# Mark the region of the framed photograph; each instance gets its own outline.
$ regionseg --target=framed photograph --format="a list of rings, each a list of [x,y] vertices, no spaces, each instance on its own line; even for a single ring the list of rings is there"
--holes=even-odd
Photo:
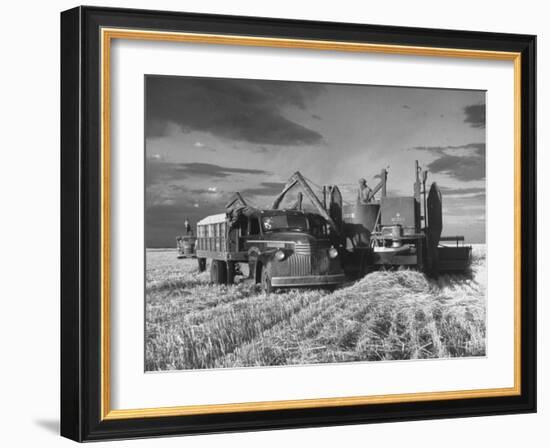
[[[536,303],[535,36],[88,7],[80,7],[61,13],[61,119],[62,223],[61,434],[78,441],[536,412]]]

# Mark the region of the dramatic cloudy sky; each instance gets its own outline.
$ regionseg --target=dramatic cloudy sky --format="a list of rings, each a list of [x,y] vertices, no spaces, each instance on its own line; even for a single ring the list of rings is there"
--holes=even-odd
[[[355,200],[357,180],[364,176],[371,186],[377,183],[376,175],[384,167],[389,167],[388,187],[392,194],[413,195],[414,160],[430,171],[429,181],[436,181],[443,190],[444,220],[444,235],[464,234],[469,242],[485,242],[485,92],[473,91],[252,80],[146,76],[146,243],[149,248],[174,246],[175,236],[183,231],[183,222],[186,217],[193,223],[210,214],[222,212],[224,205],[233,192],[239,191],[255,206],[269,205],[292,173],[298,170],[318,185],[339,184],[346,201]]]

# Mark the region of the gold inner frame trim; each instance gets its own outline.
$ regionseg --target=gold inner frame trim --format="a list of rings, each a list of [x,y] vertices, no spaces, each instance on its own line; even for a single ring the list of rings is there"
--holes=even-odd
[[[188,33],[149,31],[133,29],[101,28],[101,37],[101,220],[101,373],[101,419],[106,420],[258,411],[297,409],[359,405],[510,396],[521,395],[521,261],[521,94],[521,53],[448,48],[409,46],[331,41]],[[111,409],[110,326],[110,132],[110,51],[112,39],[121,39],[227,45],[285,48],[423,56],[499,60],[513,61],[514,66],[514,261],[514,387],[449,391],[360,396],[203,405],[126,409]]]

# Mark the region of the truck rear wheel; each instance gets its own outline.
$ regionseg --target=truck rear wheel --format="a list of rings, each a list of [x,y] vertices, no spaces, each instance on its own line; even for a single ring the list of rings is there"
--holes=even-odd
[[[263,291],[267,294],[269,294],[273,292],[274,288],[272,287],[271,278],[271,270],[269,265],[265,265],[262,267],[261,280],[261,284]]]
[[[235,262],[231,261],[227,261],[226,264],[226,270],[227,272],[226,277],[226,281],[228,285],[232,285],[234,283],[235,277]]]
[[[198,268],[199,272],[204,272],[206,269],[206,258],[197,258],[198,264]]]
[[[227,279],[227,275],[226,262],[219,260],[212,260],[210,270],[210,274],[211,282],[215,284],[225,284]]]

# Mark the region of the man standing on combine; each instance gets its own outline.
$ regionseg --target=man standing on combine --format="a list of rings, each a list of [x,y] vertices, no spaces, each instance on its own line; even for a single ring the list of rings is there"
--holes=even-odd
[[[363,203],[367,203],[371,200],[372,190],[368,185],[366,179],[362,178],[359,181],[359,185],[358,198],[359,202]]]

